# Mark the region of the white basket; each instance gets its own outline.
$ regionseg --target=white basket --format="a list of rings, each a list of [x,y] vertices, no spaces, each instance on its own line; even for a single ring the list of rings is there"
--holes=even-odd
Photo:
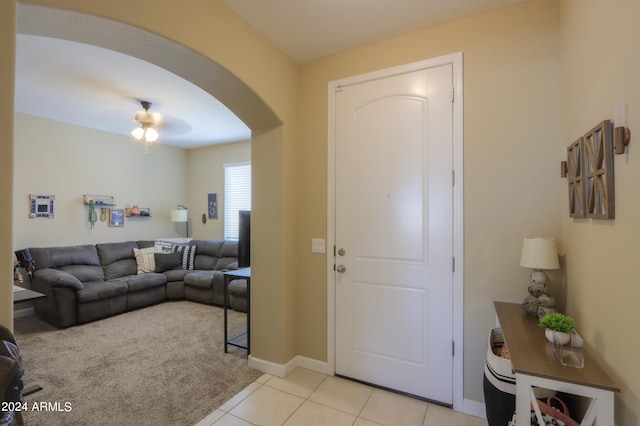
[[[485,374],[489,382],[498,389],[503,392],[515,395],[516,391],[516,380],[511,361],[494,354],[493,349],[498,347],[504,344],[504,340],[501,328],[491,328],[488,341],[487,358],[485,365]],[[546,398],[555,395],[555,391],[541,388],[534,388],[534,393],[537,398]]]

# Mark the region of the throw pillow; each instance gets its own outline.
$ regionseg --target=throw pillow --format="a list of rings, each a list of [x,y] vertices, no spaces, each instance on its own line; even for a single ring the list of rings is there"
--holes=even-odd
[[[142,274],[150,272],[155,272],[156,264],[155,266],[154,247],[151,247],[142,249],[132,248],[136,259],[137,267],[137,273]]]
[[[155,272],[164,272],[170,270],[176,269],[180,269],[182,264],[182,256],[180,252],[168,253],[157,253],[157,251],[154,255],[155,259]]]
[[[181,258],[182,260],[181,265],[182,269],[189,270],[194,270],[196,247],[198,247],[194,245],[190,246],[186,245],[175,246],[175,251],[181,254]]]

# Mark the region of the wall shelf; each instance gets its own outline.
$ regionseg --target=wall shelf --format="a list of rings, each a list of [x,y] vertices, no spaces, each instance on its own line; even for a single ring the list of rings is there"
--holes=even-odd
[[[90,199],[94,199],[95,206],[115,206],[116,204],[114,197],[112,196],[101,195],[85,194],[83,197],[83,203],[86,205],[90,205]]]
[[[132,208],[125,208],[125,217],[134,218],[146,218],[153,217],[149,208],[139,208],[140,214],[141,215],[131,215],[131,212]]]

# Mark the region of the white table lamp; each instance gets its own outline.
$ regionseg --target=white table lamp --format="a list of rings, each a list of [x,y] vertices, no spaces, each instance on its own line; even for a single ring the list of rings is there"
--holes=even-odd
[[[520,265],[529,268],[533,269],[531,279],[543,283],[547,280],[542,270],[548,270],[559,269],[559,264],[555,238],[542,238],[538,237],[536,238],[525,238],[523,242]]]
[[[178,205],[178,209],[172,210],[171,213],[171,221],[174,222],[182,222],[186,223],[186,228],[187,238],[189,237],[188,222],[188,212],[187,208],[181,205]]]

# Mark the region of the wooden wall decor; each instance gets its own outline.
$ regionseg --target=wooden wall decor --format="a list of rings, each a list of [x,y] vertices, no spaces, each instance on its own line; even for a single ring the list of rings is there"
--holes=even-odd
[[[586,215],[585,182],[583,174],[584,142],[584,138],[582,136],[572,144],[567,147],[567,177],[569,196],[569,213],[570,217],[584,218]]]
[[[605,120],[588,132],[583,138],[584,151],[583,175],[586,200],[586,217],[600,219],[615,219],[614,175],[613,150],[613,128],[610,120]]]

